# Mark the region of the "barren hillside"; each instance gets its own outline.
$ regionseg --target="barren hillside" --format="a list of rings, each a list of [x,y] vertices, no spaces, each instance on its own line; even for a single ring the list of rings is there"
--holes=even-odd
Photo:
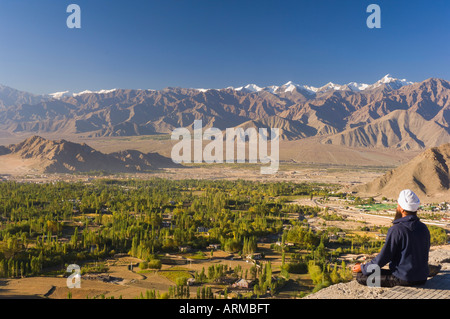
[[[360,194],[373,196],[380,195],[390,198],[396,198],[401,190],[408,188],[414,190],[423,201],[436,200],[448,200],[450,197],[450,173],[449,169],[450,161],[450,143],[446,143],[438,147],[430,148],[417,156],[407,163],[396,168],[388,172],[384,175],[365,185],[355,188]]]
[[[33,136],[20,143],[0,148],[0,161],[1,165],[0,172],[5,173],[26,173],[26,172],[59,173],[87,172],[92,171],[123,172],[143,172],[164,167],[173,167],[177,166],[171,160],[156,153],[151,153],[145,154],[138,151],[130,150],[106,154],[98,151],[85,144],[79,144],[63,140],[54,141],[45,139],[38,136]]]

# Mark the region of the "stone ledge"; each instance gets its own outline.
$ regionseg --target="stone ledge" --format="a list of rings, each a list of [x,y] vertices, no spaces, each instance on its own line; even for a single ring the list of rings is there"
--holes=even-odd
[[[446,263],[438,274],[426,282],[425,285],[416,287],[394,287],[383,293],[380,296],[381,299],[450,299],[450,267],[448,263]]]

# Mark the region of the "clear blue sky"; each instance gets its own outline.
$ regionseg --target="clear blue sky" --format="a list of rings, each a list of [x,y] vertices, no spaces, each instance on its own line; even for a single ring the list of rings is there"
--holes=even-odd
[[[330,81],[341,84],[353,81],[372,83],[388,73],[396,77],[416,81],[437,77],[450,80],[450,0],[420,1],[408,0],[177,0],[0,0],[0,84],[35,93],[49,93],[68,90],[75,91],[118,88],[156,89],[172,86],[199,88],[219,88],[254,83],[260,86],[279,85],[291,80],[297,83],[320,86]],[[366,8],[371,2],[381,6],[382,29],[368,29]],[[82,29],[68,29],[66,8],[73,2],[81,7]]]

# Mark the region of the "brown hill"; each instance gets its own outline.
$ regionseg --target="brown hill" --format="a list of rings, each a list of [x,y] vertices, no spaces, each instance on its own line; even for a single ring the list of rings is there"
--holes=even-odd
[[[360,195],[378,196],[385,196],[392,199],[396,198],[401,190],[409,188],[413,190],[420,197],[423,202],[446,200],[450,199],[450,142],[441,146],[428,149],[417,156],[407,163],[388,172],[384,175],[367,184],[354,188]]]
[[[411,110],[396,110],[368,124],[341,132],[325,139],[325,143],[329,144],[342,145],[353,147],[374,147],[387,148],[391,147],[404,150],[418,150],[431,146],[440,145],[450,140],[448,129],[439,124],[435,121],[428,121],[419,114]]]
[[[155,153],[151,153],[145,154],[138,151],[130,150],[109,154],[105,154],[95,150],[84,143],[80,144],[75,143],[64,140],[52,141],[38,136],[34,136],[17,144],[11,145],[3,150],[4,155],[0,155],[0,161],[4,163],[29,163],[35,172],[39,171],[43,173],[66,173],[95,171],[118,172],[143,172],[157,169],[165,167],[173,167],[177,166],[172,160]]]
[[[314,136],[316,133],[315,129],[311,128],[304,124],[287,119],[277,116],[269,116],[271,117],[264,118],[260,120],[251,120],[237,126],[245,130],[249,128],[254,128],[257,130],[261,128],[266,128],[270,133],[270,128],[279,128],[280,132],[279,132],[281,140],[298,140],[298,139],[310,136]]]

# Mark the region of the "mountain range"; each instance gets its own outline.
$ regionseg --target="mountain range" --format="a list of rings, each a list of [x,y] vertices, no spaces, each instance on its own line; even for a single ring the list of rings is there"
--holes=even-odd
[[[344,91],[351,91],[355,92],[375,89],[383,85],[391,89],[397,89],[403,86],[413,84],[413,82],[402,79],[397,79],[388,74],[383,77],[383,78],[372,84],[359,83],[353,82],[343,85],[337,84],[330,82],[321,87],[313,87],[313,86],[297,84],[291,81],[290,81],[283,85],[279,86],[273,85],[265,87],[260,87],[255,84],[250,84],[236,88],[232,87],[228,87],[225,89],[230,89],[238,91],[251,92],[257,92],[264,91],[276,94],[291,92],[295,90],[303,91],[311,95],[325,92],[333,90]],[[46,95],[55,98],[59,98],[71,96],[76,96],[91,93],[104,94],[112,92],[118,89],[111,89],[109,90],[92,91],[88,90],[76,93],[72,93],[68,91],[65,91],[53,93]],[[212,89],[193,89],[201,92],[205,92]]]
[[[279,127],[283,140],[292,140],[319,137],[319,143],[356,147],[391,148],[405,150],[419,150],[440,145],[450,141],[450,82],[442,79],[432,78],[416,83],[397,79],[387,75],[371,85],[353,82],[343,85],[329,83],[319,88],[290,82],[280,86],[261,87],[251,84],[236,88],[210,89],[168,88],[161,90],[145,90],[117,89],[74,93],[62,92],[38,96],[0,86],[0,136],[57,134],[63,136],[101,137],[146,135],[171,133],[173,129],[180,127],[192,128],[194,120],[202,119],[205,128],[214,126],[222,130],[233,127]]]

